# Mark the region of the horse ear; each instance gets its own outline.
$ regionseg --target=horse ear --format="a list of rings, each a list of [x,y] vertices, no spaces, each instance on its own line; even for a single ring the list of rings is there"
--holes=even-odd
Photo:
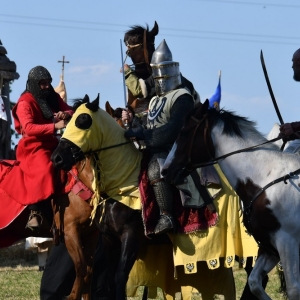
[[[86,107],[92,111],[95,112],[99,109],[99,92],[97,97],[93,102],[89,103],[86,104]]]
[[[109,102],[107,100],[105,104],[105,109],[108,114],[112,116],[113,116],[114,112],[114,109],[111,107]]]
[[[158,34],[159,30],[159,28],[157,23],[155,20],[154,26],[150,32],[149,33],[150,35],[154,37],[155,36]]]
[[[202,108],[202,112],[204,113],[208,110],[209,106],[209,101],[207,98],[203,104]]]
[[[89,103],[89,96],[86,94],[83,99],[82,102],[85,103]]]

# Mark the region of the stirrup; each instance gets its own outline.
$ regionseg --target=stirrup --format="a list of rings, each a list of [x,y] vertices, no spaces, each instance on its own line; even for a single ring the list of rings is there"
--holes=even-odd
[[[38,229],[40,228],[43,221],[43,218],[40,211],[37,211],[31,210],[28,220],[28,221],[25,228],[28,228],[33,231]]]

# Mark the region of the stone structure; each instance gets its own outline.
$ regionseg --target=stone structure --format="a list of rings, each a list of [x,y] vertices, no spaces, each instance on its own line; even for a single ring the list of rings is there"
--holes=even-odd
[[[9,83],[13,80],[17,79],[20,77],[16,70],[16,64],[12,61],[6,56],[7,52],[5,48],[2,44],[0,39],[0,96],[2,97],[4,104],[4,108],[6,113],[7,121],[0,118],[0,159],[9,159],[13,158],[11,152],[11,126],[12,122],[10,110],[10,92]]]

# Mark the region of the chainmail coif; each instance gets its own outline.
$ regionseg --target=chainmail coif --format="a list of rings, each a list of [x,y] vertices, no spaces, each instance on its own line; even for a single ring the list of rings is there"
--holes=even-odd
[[[54,88],[50,85],[50,89],[41,89],[38,83],[42,80],[48,80],[52,83],[52,78],[48,70],[42,66],[36,66],[29,71],[28,78],[26,86],[26,91],[30,92],[38,103],[40,107],[45,118],[49,119],[53,117],[53,113],[51,109],[47,100],[47,99],[50,94],[51,88],[53,89]]]

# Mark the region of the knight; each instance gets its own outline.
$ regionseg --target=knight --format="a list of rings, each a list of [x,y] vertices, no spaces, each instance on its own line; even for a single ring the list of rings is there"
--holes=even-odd
[[[174,143],[183,125],[185,117],[194,107],[194,100],[191,94],[182,84],[180,71],[178,62],[173,61],[172,54],[165,40],[163,40],[152,55],[151,64],[153,78],[155,85],[155,94],[150,101],[148,111],[146,127],[141,125],[134,128],[130,128],[125,132],[125,136],[129,138],[134,138],[138,140],[143,140],[150,155],[147,174],[153,189],[157,203],[160,209],[160,217],[154,230],[154,234],[162,234],[176,229],[173,214],[173,198],[171,185],[162,178],[160,170],[163,162],[166,158]]]

